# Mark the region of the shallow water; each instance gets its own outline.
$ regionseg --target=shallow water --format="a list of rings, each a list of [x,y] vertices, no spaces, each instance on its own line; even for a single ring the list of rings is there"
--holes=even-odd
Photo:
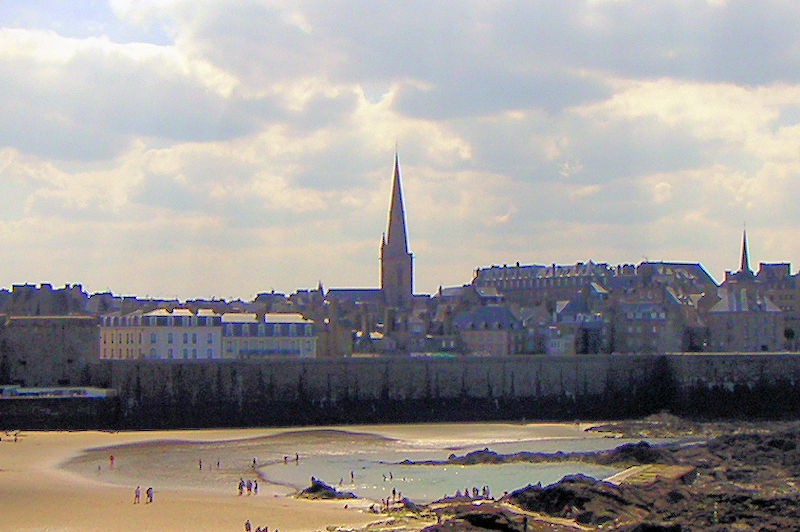
[[[522,463],[466,466],[440,465],[400,465],[401,461],[444,460],[452,453],[459,455],[486,448],[504,455],[524,451],[545,453],[566,452],[587,452],[611,449],[634,440],[604,438],[596,434],[584,432],[574,425],[536,425],[447,424],[394,427],[383,426],[327,430],[319,429],[272,431],[267,436],[236,440],[237,430],[226,431],[231,440],[208,442],[191,441],[193,431],[186,431],[184,440],[157,441],[91,450],[63,465],[67,470],[115,484],[194,489],[236,495],[239,478],[259,481],[260,495],[283,495],[308,487],[312,476],[338,488],[372,500],[391,498],[392,492],[418,503],[425,503],[467,489],[489,487],[493,496],[539,482],[546,485],[556,482],[566,475],[578,473],[601,479],[616,473],[617,469],[576,462],[537,464]]]

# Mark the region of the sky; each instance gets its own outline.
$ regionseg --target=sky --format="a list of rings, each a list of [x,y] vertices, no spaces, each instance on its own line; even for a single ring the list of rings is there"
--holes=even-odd
[[[404,2],[324,1],[87,0],[5,1],[0,11],[0,284],[81,284],[86,291],[155,297],[252,299],[257,293],[323,287],[378,287],[380,238],[386,229],[394,156],[398,152],[417,294],[471,282],[475,268],[506,264],[638,263],[645,260],[701,262],[717,281],[738,268],[742,233],[746,225],[751,262],[790,262],[795,273],[800,261],[800,6],[797,0],[408,0]]]

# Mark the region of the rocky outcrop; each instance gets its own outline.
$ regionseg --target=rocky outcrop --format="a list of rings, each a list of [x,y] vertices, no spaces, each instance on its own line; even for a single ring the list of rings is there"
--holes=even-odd
[[[353,499],[358,498],[353,493],[347,492],[341,492],[321,481],[312,477],[311,485],[300,492],[296,497],[310,499]]]
[[[617,523],[631,522],[645,518],[650,512],[650,505],[637,488],[626,486],[618,486],[581,475],[566,476],[558,483],[543,488],[539,486],[528,486],[509,495],[508,500],[525,511],[545,514],[550,516],[574,519],[579,524],[597,526],[612,522]]]
[[[800,424],[789,424],[778,427],[750,426],[746,434],[737,433],[742,427],[731,427],[728,433],[703,444],[681,446],[653,446],[643,443],[622,446],[612,451],[595,454],[594,459],[600,463],[619,464],[640,464],[633,469],[690,470],[692,475],[658,475],[646,482],[636,482],[632,477],[618,485],[595,480],[581,475],[569,476],[550,486],[527,486],[495,502],[470,503],[454,500],[437,501],[435,511],[441,522],[424,529],[428,532],[476,532],[488,530],[515,532],[546,530],[553,532],[572,532],[589,528],[623,532],[674,532],[689,531],[718,532],[738,530],[780,531],[797,530],[800,519]],[[496,462],[510,459],[484,449],[453,460]]]

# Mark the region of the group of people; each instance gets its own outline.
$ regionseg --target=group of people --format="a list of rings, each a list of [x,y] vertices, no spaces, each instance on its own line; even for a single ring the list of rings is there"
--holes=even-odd
[[[483,486],[480,491],[477,487],[473,487],[470,491],[469,487],[464,489],[463,496],[461,491],[457,489],[455,496],[457,498],[462,498],[460,497],[475,499],[490,499],[490,491],[488,486]]]
[[[246,520],[244,526],[245,532],[253,532],[252,526],[249,520],[250,519]],[[266,526],[263,527],[257,526],[254,532],[269,532],[269,528]],[[276,528],[273,532],[279,532]]]
[[[146,503],[153,503],[153,497],[154,491],[152,487],[148,487],[145,492],[146,496]],[[141,490],[140,486],[136,486],[134,493],[134,504],[140,504]]]
[[[238,492],[239,496],[244,495],[246,489],[247,495],[258,495],[258,479],[252,480],[248,479],[246,482],[241,476],[238,485]]]
[[[198,470],[202,471],[203,467],[203,464],[202,459],[198,459]],[[220,462],[218,459],[216,462],[216,469],[220,469]]]

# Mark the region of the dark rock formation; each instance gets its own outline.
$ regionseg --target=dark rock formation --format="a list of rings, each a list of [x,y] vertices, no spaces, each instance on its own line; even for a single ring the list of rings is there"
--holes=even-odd
[[[321,481],[312,477],[312,481],[311,486],[303,490],[297,495],[299,498],[314,499],[353,499],[358,498],[353,493],[347,492],[341,492]]]
[[[538,486],[528,486],[509,495],[508,500],[526,511],[540,513],[555,517],[571,518],[580,524],[598,526],[610,522],[627,522],[644,518],[649,512],[649,503],[637,488],[626,486],[620,486],[598,481],[582,475],[565,476],[559,483],[542,488]]]
[[[673,453],[667,447],[661,446],[652,446],[644,441],[634,444],[625,444],[611,451],[600,453],[597,454],[596,461],[602,465],[619,464],[676,464],[677,461]]]

